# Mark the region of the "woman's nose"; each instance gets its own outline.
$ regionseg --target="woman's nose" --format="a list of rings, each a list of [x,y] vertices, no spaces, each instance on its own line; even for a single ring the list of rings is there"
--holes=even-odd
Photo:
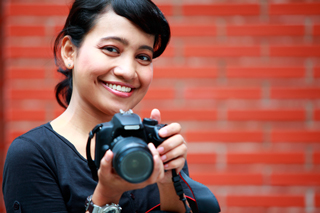
[[[126,58],[126,59],[121,60],[118,65],[114,68],[114,74],[118,77],[123,79],[127,81],[129,81],[137,76],[135,62],[134,60]]]

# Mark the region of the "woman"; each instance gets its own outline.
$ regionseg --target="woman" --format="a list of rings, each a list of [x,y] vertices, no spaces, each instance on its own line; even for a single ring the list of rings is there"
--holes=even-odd
[[[152,143],[148,144],[154,160],[154,169],[152,175],[143,183],[133,184],[125,181],[114,172],[111,161],[113,157],[112,151],[108,150],[101,160],[98,174],[99,182],[93,180],[86,160],[85,147],[89,132],[98,124],[109,121],[121,109],[126,111],[135,107],[142,99],[147,91],[153,76],[152,60],[162,54],[166,47],[170,37],[170,30],[167,22],[159,9],[150,0],[75,0],[69,14],[64,27],[56,39],[54,51],[58,70],[65,75],[66,79],[59,83],[56,88],[56,96],[59,104],[66,108],[63,114],[52,121],[32,130],[14,140],[9,149],[4,170],[3,191],[7,212],[98,212],[120,212],[119,204],[124,212],[145,212],[157,209],[168,212],[185,212],[185,207],[176,194],[171,179],[171,172],[163,172],[174,169],[178,172],[184,168],[187,149],[186,144],[179,133],[182,126],[176,123],[170,124],[160,130],[159,136],[169,138],[156,148]],[[160,111],[155,109],[151,113],[151,118],[161,121]]]

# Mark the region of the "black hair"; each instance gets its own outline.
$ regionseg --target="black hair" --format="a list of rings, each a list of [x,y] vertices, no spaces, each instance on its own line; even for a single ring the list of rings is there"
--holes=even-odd
[[[75,46],[79,48],[88,32],[93,28],[99,15],[103,14],[109,6],[110,6],[117,15],[124,17],[143,30],[144,32],[155,36],[153,58],[159,57],[164,51],[170,39],[170,28],[166,19],[158,7],[150,0],[75,0],[71,8],[63,28],[58,35],[54,44],[54,58],[59,72],[65,75],[65,79],[58,83],[55,88],[55,95],[58,102],[62,107],[67,108],[70,102],[72,93],[72,70],[65,67],[60,54],[61,45],[60,43],[63,37],[67,36],[71,36],[71,41]]]

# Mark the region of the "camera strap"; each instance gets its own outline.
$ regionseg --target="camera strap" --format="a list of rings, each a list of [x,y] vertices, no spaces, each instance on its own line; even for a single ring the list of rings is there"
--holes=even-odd
[[[179,176],[186,185],[187,185],[191,192],[195,200],[196,204],[192,210],[193,213],[218,213],[221,211],[220,206],[215,196],[210,190],[209,188],[202,184],[193,180],[183,171],[181,171]]]
[[[86,153],[88,164],[89,167],[91,171],[92,177],[95,181],[99,181],[98,180],[97,168],[91,156],[91,141],[94,136],[94,135],[102,126],[102,124],[98,124],[97,127],[96,125],[92,131],[90,131],[87,143],[86,149]]]
[[[172,179],[174,186],[176,192],[179,197],[179,198],[183,203],[185,207],[186,211],[186,213],[190,213],[191,211],[191,210],[187,204],[186,200],[187,202],[185,195],[184,197],[184,193],[182,185],[180,181],[180,176],[177,174],[175,169],[173,169],[172,172]]]

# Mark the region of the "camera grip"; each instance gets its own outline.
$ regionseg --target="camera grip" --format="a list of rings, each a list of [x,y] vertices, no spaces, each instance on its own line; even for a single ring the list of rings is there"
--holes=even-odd
[[[143,121],[144,126],[147,138],[147,139],[155,145],[155,147],[159,146],[162,142],[166,140],[168,138],[163,138],[159,136],[159,130],[168,124],[158,124],[158,121],[150,118],[144,118]]]

